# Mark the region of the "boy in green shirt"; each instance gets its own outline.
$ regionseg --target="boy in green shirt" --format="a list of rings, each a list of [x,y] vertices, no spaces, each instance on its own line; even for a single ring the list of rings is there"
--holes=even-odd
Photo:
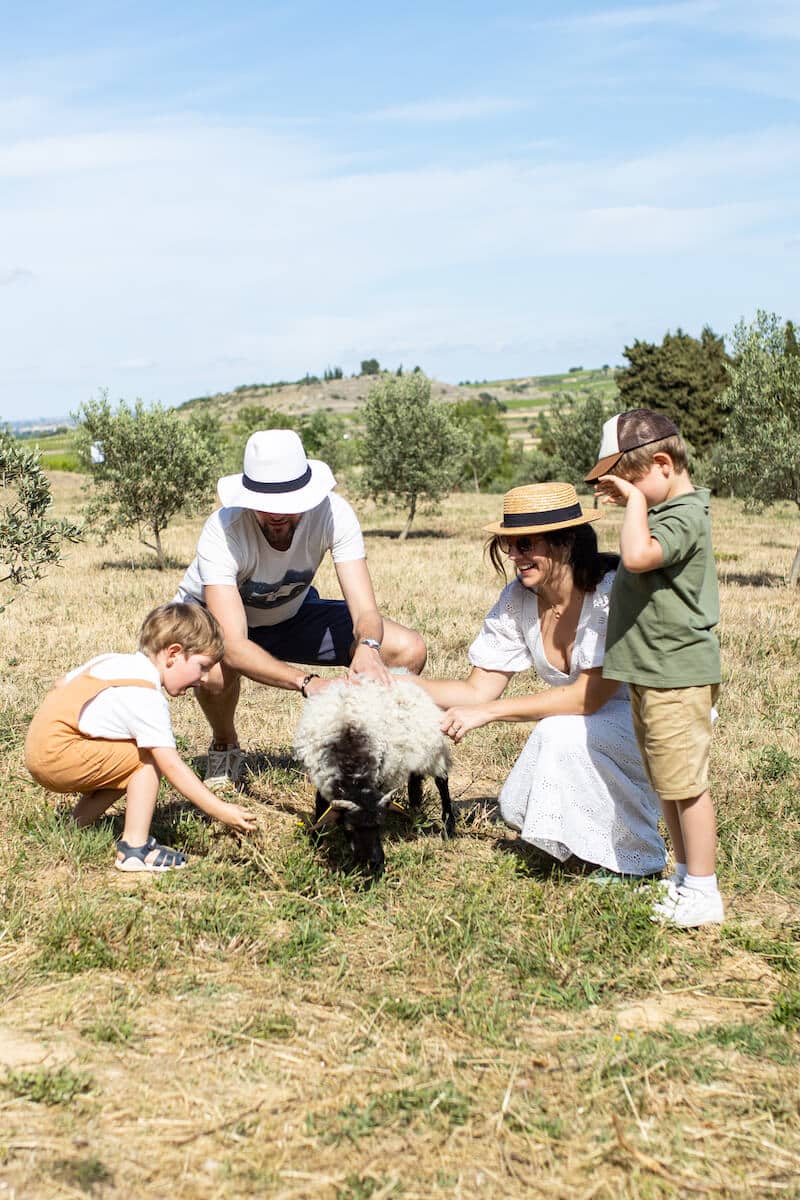
[[[659,797],[675,855],[675,868],[664,895],[653,907],[654,919],[685,927],[722,922],[724,913],[715,871],[716,821],[707,781],[713,706],[720,680],[719,645],[713,628],[719,621],[719,603],[709,517],[709,491],[694,488],[688,473],[686,448],[674,423],[661,414],[641,409],[618,414],[605,423],[597,463],[585,479],[595,482],[599,502],[625,507],[620,539],[622,560],[612,588],[603,675],[629,684],[634,726],[647,771]]]

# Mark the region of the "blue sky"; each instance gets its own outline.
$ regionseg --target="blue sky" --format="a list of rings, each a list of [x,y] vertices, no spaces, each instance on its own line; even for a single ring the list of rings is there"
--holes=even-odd
[[[65,414],[105,387],[111,397],[170,403],[251,382],[297,377],[336,364],[351,372],[368,356],[390,367],[416,365],[449,382],[547,372],[622,361],[624,345],[681,327],[696,335],[706,322],[725,335],[760,307],[797,320],[800,249],[800,6],[793,0],[677,0],[671,3],[416,3],[405,4],[192,2],[38,3],[5,7],[0,58],[0,417]]]

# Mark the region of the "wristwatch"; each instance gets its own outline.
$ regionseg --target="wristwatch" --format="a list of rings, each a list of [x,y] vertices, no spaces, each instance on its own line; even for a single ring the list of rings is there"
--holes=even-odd
[[[381,651],[381,643],[375,639],[369,638],[364,638],[360,639],[360,645],[365,645],[379,652]]]

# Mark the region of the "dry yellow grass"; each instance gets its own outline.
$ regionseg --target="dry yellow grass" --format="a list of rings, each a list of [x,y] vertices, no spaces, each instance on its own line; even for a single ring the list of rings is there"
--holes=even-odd
[[[721,630],[726,680],[714,749],[713,778],[721,825],[720,871],[730,917],[725,927],[680,934],[650,926],[645,902],[624,888],[598,889],[578,877],[546,874],[490,816],[490,804],[527,731],[513,726],[477,730],[456,752],[452,789],[466,820],[452,845],[439,842],[435,822],[412,831],[400,820],[388,831],[386,880],[366,893],[313,852],[297,822],[312,798],[289,755],[298,697],[247,686],[241,704],[240,734],[250,751],[249,801],[259,814],[259,833],[241,844],[167,800],[162,829],[191,853],[191,870],[164,880],[120,876],[111,869],[113,830],[76,832],[25,775],[20,748],[25,722],[52,678],[101,649],[132,647],[143,613],[172,594],[181,569],[159,574],[136,542],[72,548],[66,566],[19,597],[0,618],[0,799],[0,1197],[68,1196],[362,1198],[800,1196],[798,909],[798,595],[782,585],[797,541],[797,517],[787,508],[753,519],[731,502],[716,502],[714,515],[723,607]],[[385,535],[399,524],[372,507],[361,507],[371,568],[384,611],[420,629],[429,644],[431,674],[461,674],[469,642],[499,587],[481,558],[480,525],[499,511],[499,497],[455,496],[403,545]],[[204,753],[208,733],[194,701],[173,704],[175,727],[187,757]],[[175,562],[189,562],[201,521],[171,528],[164,539]],[[57,479],[59,508],[75,512],[77,480]],[[619,513],[601,521],[602,542],[613,548]],[[326,565],[321,589],[334,586]]]

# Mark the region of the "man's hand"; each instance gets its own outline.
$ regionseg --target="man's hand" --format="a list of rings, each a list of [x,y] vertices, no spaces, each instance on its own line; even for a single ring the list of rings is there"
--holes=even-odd
[[[309,698],[320,693],[337,681],[337,677],[323,678],[313,673],[312,676],[305,685],[305,698]],[[307,676],[301,676],[298,681],[298,690],[302,690],[301,688],[302,680]]]
[[[351,682],[357,682],[356,677],[371,679],[386,686],[392,686],[394,680],[376,649],[359,643],[352,658],[349,669],[348,677]]]
[[[603,475],[597,481],[595,488],[595,494],[600,504],[605,505],[626,506],[631,495],[637,490],[632,482],[614,475]]]

